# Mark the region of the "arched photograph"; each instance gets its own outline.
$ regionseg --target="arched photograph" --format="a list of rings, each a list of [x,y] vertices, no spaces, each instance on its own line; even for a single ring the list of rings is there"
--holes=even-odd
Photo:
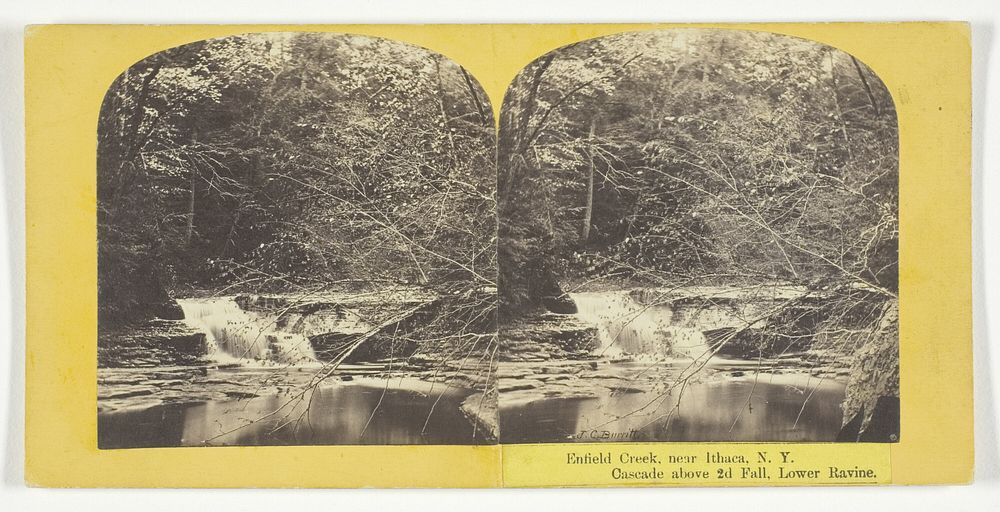
[[[495,123],[489,102],[476,80],[449,58],[412,45],[379,38],[323,33],[255,33],[196,42],[157,53],[129,67],[109,88],[99,115],[98,136],[98,444],[100,448],[233,445],[410,444],[488,444],[496,442],[496,381]]]
[[[808,40],[763,32],[694,28],[623,33],[576,43],[545,54],[524,69],[509,88],[502,107],[498,161],[500,304],[500,438],[503,443],[633,441],[832,441],[893,442],[899,439],[898,279],[898,131],[893,99],[875,72],[851,54]]]
[[[98,441],[100,448],[233,445],[552,443],[620,441],[795,441],[894,442],[899,440],[898,275],[898,129],[893,99],[875,72],[849,53],[808,40],[763,32],[711,29],[675,29],[624,33],[579,42],[544,54],[522,70],[506,92],[497,129],[488,97],[471,74],[443,55],[401,42],[343,34],[259,33],[196,42],[152,55],[126,70],[107,91],[98,126],[98,236],[99,240]]]

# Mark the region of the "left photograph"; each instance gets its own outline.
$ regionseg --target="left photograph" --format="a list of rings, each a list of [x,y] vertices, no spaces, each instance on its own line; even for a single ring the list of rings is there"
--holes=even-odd
[[[372,37],[318,33],[257,33],[200,41],[154,54],[128,68],[109,86],[97,125],[97,224],[98,252],[97,415],[99,448],[241,445],[448,444],[496,444],[497,437],[496,139],[492,107],[479,84],[460,66],[442,55],[405,43]]]

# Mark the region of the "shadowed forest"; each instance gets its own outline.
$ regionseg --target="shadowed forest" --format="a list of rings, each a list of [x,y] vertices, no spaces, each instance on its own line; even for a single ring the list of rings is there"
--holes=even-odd
[[[197,42],[160,52],[134,64],[110,86],[98,123],[99,447],[259,444],[444,444],[603,441],[898,441],[898,126],[892,97],[873,70],[848,53],[811,41],[762,32],[682,29],[619,34],[581,42],[546,53],[524,68],[508,89],[497,126],[483,89],[459,64],[425,49],[379,38],[321,33],[250,34]]]
[[[501,366],[501,415],[509,402],[511,441],[554,440],[578,433],[581,424],[642,427],[644,439],[727,440],[743,435],[746,440],[853,439],[849,429],[868,430],[868,439],[890,440],[898,426],[897,296],[898,292],[898,177],[897,122],[892,97],[872,70],[849,54],[811,41],[767,33],[690,29],[622,34],[577,43],[543,55],[522,71],[505,96],[499,135],[499,227],[501,339],[511,345]],[[596,370],[587,384],[567,385],[577,378],[554,382],[522,366],[563,357],[553,346],[570,337],[576,350],[612,358],[608,370]],[[803,379],[778,387],[793,394],[788,431],[738,433],[746,415],[775,400],[758,384],[797,374]],[[540,412],[539,401],[609,395],[607,403],[580,406],[574,422]],[[683,434],[677,423],[718,408],[731,409],[722,430]],[[827,387],[831,393],[822,409],[834,412],[825,433],[801,433],[801,424]],[[527,419],[567,424],[561,432],[532,437]],[[685,399],[684,393],[722,392],[727,378],[737,398]],[[529,334],[540,330],[562,333],[544,338]],[[586,329],[597,325],[596,343]],[[842,421],[858,420],[841,433]],[[683,399],[689,418],[680,414]],[[682,365],[662,360],[687,359]]]
[[[548,292],[532,289],[532,283],[548,286],[550,279],[514,270],[524,264],[542,276],[633,279],[644,284],[783,281],[819,289],[861,289],[887,299],[897,294],[897,128],[892,99],[873,72],[849,54],[805,40],[760,33],[717,31],[677,31],[621,35],[583,42],[546,55],[524,70],[506,96],[500,141],[502,212],[504,303],[511,308],[530,307]]]
[[[276,413],[264,406],[260,416],[283,419],[262,429],[281,443],[340,442],[429,442],[370,435],[320,440],[301,429],[320,420],[310,408],[317,400],[314,391],[332,381],[358,381],[378,373],[440,384],[418,393],[404,384],[405,392],[430,396],[420,411],[412,411],[418,437],[434,424],[430,414],[440,400],[460,401],[475,391],[477,413],[485,395],[496,341],[495,124],[482,88],[462,68],[444,57],[410,45],[360,36],[279,33],[237,36],[194,43],[158,53],[132,66],[110,87],[99,119],[98,196],[100,365],[109,369],[101,391],[105,411],[116,411],[139,400],[148,405],[179,407],[190,403],[283,396]],[[353,412],[357,429],[382,420],[395,429],[394,418],[381,418],[374,409]],[[205,379],[188,371],[205,365],[230,374]],[[379,381],[374,403],[390,402],[394,392]],[[178,367],[160,380],[141,372],[141,368]],[[108,416],[109,446],[123,435]],[[218,442],[249,442],[229,435],[228,425]],[[458,442],[471,442],[476,425],[470,425]],[[254,431],[257,420],[231,426]]]
[[[115,285],[123,270],[161,280],[160,286],[173,290],[215,288],[244,291],[299,291],[337,285],[419,285],[450,293],[495,285],[493,119],[480,87],[459,67],[447,59],[407,45],[369,38],[279,34],[235,37],[190,44],[154,55],[132,67],[113,84],[102,110],[99,128],[99,222],[102,319],[114,321],[146,313],[143,287]]]

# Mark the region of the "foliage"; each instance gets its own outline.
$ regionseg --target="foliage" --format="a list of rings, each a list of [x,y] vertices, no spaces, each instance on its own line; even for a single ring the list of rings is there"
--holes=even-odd
[[[343,285],[414,284],[445,293],[495,286],[494,124],[483,92],[458,65],[438,55],[406,44],[358,36],[283,33],[246,35],[198,42],[161,52],[133,65],[112,84],[101,110],[98,131],[98,199],[99,281],[101,312],[107,320],[129,320],[131,315],[142,316],[143,297],[130,292],[137,283],[160,279],[167,288],[287,291]]]
[[[511,312],[537,306],[541,294],[531,285],[550,276],[588,280],[624,278],[655,284],[677,283],[787,282],[815,289],[868,289],[888,299],[897,294],[897,127],[891,96],[872,71],[847,53],[809,41],[759,32],[691,29],[629,33],[582,42],[547,54],[522,71],[505,97],[499,151],[501,305]]]

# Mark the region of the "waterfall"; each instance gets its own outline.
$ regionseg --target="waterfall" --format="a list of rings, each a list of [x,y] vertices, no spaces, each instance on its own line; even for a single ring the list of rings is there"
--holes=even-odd
[[[205,333],[209,357],[222,363],[272,362],[282,364],[297,364],[317,361],[309,338],[300,333],[284,332],[276,328],[275,319],[242,310],[231,296],[206,299],[181,299],[177,301],[184,313],[184,322],[193,328]]]
[[[696,359],[705,355],[709,349],[706,339],[699,329],[671,325],[672,310],[666,305],[643,305],[632,299],[627,289],[623,291],[578,293],[569,294],[578,307],[577,317],[582,321],[597,326],[601,343],[598,354],[611,357],[627,354],[647,354],[661,356],[682,356]]]

